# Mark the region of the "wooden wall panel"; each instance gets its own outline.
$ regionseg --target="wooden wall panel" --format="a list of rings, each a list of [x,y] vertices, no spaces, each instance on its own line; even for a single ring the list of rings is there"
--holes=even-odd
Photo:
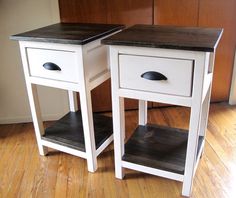
[[[142,1],[144,0],[112,0],[114,1],[106,0],[59,0],[60,14],[61,22],[74,22],[97,23],[117,23],[121,24],[132,25],[138,23],[152,24],[153,18],[153,0]],[[92,91],[92,102],[94,111],[111,111],[111,86],[110,79],[100,86],[96,88]],[[132,100],[126,100],[126,109],[132,109],[137,108],[137,102]]]
[[[136,24],[152,24],[153,22],[153,0],[144,0],[146,1],[140,0],[107,0],[107,6],[108,10],[107,21],[109,23],[119,23],[127,25],[125,26],[130,26]],[[129,99],[125,99],[125,108],[128,109],[137,109],[138,107],[138,101],[136,100]],[[149,107],[151,107],[153,103],[149,103]]]
[[[61,22],[69,22],[94,23],[107,23],[107,6],[106,1],[102,0],[59,0],[59,5]],[[96,111],[106,111],[111,110],[111,91],[110,80],[108,80],[101,85],[93,90],[92,91],[91,96],[92,94],[92,100],[93,110]]]
[[[120,23],[125,24],[128,26],[133,25],[138,23],[141,24],[152,24],[153,22],[153,0],[144,0],[146,1],[140,0],[111,0],[113,1],[107,0],[108,14],[107,19],[108,23]]]
[[[198,22],[198,1],[200,0],[154,0],[154,24],[167,25],[189,26],[197,26]]]
[[[231,80],[233,60],[235,50],[236,36],[236,19],[235,15],[236,11],[236,0],[213,0],[215,1],[209,0],[154,0],[154,24],[170,25],[191,26],[214,27],[220,27],[224,28],[223,36],[217,49],[212,93],[212,101],[228,101]]]
[[[107,21],[107,5],[105,0],[59,0],[59,6],[61,22],[75,22],[94,23],[106,23]]]
[[[218,46],[216,54],[214,75],[212,93],[212,101],[228,101],[229,94],[231,81],[232,72],[233,64],[233,59],[236,47],[236,0],[230,0],[200,0],[199,21],[199,26],[215,27],[219,27],[224,28],[224,32],[221,40]]]
[[[198,24],[198,0],[177,0],[179,1],[173,0],[154,0],[154,24],[159,25],[167,25],[188,26],[197,26]],[[153,107],[168,106],[169,106],[169,104],[157,103],[153,103]]]
[[[80,22],[103,23],[122,23],[127,25],[131,25],[140,23],[147,24],[177,25],[182,26],[195,26],[218,27],[224,27],[224,32],[223,37],[218,47],[216,57],[214,78],[213,82],[212,99],[214,101],[223,101],[228,100],[232,71],[233,59],[236,42],[236,21],[234,16],[236,12],[236,0],[177,0],[122,0],[59,0],[61,22]],[[107,111],[111,110],[111,104],[110,81],[106,81],[103,85],[93,90],[92,92],[94,111]],[[137,103],[128,100],[127,104],[127,108],[135,108]]]

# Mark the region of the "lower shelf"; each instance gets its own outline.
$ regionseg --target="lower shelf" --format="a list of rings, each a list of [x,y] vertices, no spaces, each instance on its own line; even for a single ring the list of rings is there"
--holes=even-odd
[[[50,127],[49,126],[46,130],[45,128],[45,133],[42,139],[45,140],[75,149],[82,151],[85,151],[84,135],[83,128],[81,112],[77,111],[78,112],[70,112],[63,117]],[[93,116],[95,135],[96,149],[97,149],[111,136],[113,132],[112,127],[112,118],[110,117],[105,116],[97,114],[94,114]]]
[[[125,161],[141,165],[181,174],[184,174],[185,161],[186,155],[187,143],[188,135],[187,130],[166,127],[154,125],[147,125],[143,126],[138,126],[131,137],[125,145],[125,153],[123,156],[122,160]],[[198,154],[199,152],[204,138],[200,136],[198,143]]]

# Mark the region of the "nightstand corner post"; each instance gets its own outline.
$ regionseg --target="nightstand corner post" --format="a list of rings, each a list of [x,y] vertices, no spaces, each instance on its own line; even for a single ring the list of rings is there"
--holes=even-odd
[[[95,172],[97,168],[97,164],[96,147],[95,142],[94,127],[93,116],[91,98],[91,92],[84,87],[80,92],[81,114],[82,112],[83,128],[84,132],[85,146],[86,154],[88,169],[89,172]]]
[[[187,149],[185,167],[183,186],[182,193],[183,196],[189,196],[191,195],[193,180],[196,168],[197,160],[199,136],[200,120],[202,112],[202,103],[203,91],[205,72],[205,53],[200,52],[195,54],[194,66],[193,83],[191,110],[190,119]]]
[[[144,100],[139,100],[139,125],[146,125],[147,123],[147,104],[148,102]]]
[[[32,84],[29,78],[30,75],[29,70],[27,58],[26,53],[26,46],[25,42],[21,41],[19,42],[20,48],[20,50],[22,61],[24,73],[26,84],[27,92],[30,106],[33,124],[34,126],[37,143],[40,155],[46,155],[48,152],[48,148],[42,145],[41,140],[41,136],[44,135],[44,129],[43,122],[41,114],[40,104],[39,102],[37,88],[36,84]]]
[[[35,84],[31,84],[30,82],[26,82],[27,87],[27,91],[29,100],[32,117],[34,127],[36,136],[37,143],[40,155],[46,155],[48,152],[48,148],[42,145],[41,141],[41,137],[44,133],[43,119],[42,121],[40,106],[38,98],[37,88]]]
[[[81,84],[79,94],[80,92],[80,106],[81,110],[83,127],[86,155],[88,170],[90,172],[95,172],[97,168],[97,158],[96,151],[95,134],[93,118],[92,103],[91,95],[91,91],[89,88],[89,83],[86,77],[85,73],[85,69],[84,58],[85,56],[83,51],[81,47],[78,50],[78,57],[79,72],[80,70],[79,76]]]
[[[119,58],[118,50],[114,47],[110,47],[110,66],[111,70],[112,86],[112,108],[113,124],[114,144],[114,148],[115,168],[115,174],[116,178],[121,179],[123,179],[124,175],[124,169],[122,166],[122,157],[124,154],[124,148],[125,128],[125,121],[124,102],[124,98],[119,96],[119,88],[118,69],[119,69],[118,64],[118,56]]]
[[[76,92],[69,90],[68,89],[68,93],[69,103],[70,111],[75,112],[78,110],[77,94]]]

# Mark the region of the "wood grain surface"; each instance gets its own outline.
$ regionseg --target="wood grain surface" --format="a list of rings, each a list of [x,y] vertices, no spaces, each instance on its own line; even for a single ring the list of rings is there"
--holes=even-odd
[[[199,0],[177,0],[179,1],[173,0],[154,0],[154,24],[164,25],[168,25],[189,26],[197,26],[198,24],[198,16],[199,4]]]
[[[208,0],[177,0],[179,1],[171,0],[154,0],[154,24],[167,25],[194,26],[205,27],[215,27],[224,29],[223,35],[216,52],[215,67],[213,83],[211,101],[227,101],[229,97],[229,93],[232,73],[233,61],[234,55],[236,48],[236,19],[235,15],[236,11],[236,0],[214,0],[216,1]]]
[[[159,169],[173,172],[178,173],[183,175],[185,170],[185,164],[186,154],[188,135],[188,131],[182,129],[165,127],[158,125],[150,125],[138,126],[133,133],[130,139],[126,142],[125,147],[125,153],[122,160],[137,164]],[[201,147],[204,138],[200,136],[198,142],[198,154]]]
[[[140,0],[112,0],[114,1],[106,0],[59,0],[60,16],[61,21],[63,22],[98,23],[107,23],[124,24],[130,26],[138,23],[141,24],[153,24],[153,13],[152,15],[153,7],[153,1],[151,0],[144,1]],[[107,111],[111,111],[111,84],[110,80],[106,80],[101,86],[95,88],[92,92],[92,97],[93,111],[98,112]],[[137,109],[138,104],[136,100],[126,99],[125,102],[126,109]],[[150,108],[153,104],[149,104]]]
[[[106,23],[123,23],[129,26],[136,24],[152,24],[167,25],[190,26],[198,26],[209,27],[224,28],[224,34],[222,40],[219,45],[216,56],[216,63],[215,70],[212,93],[212,101],[227,101],[229,96],[230,84],[231,80],[234,54],[236,47],[236,19],[235,15],[236,11],[236,0],[213,0],[158,0],[150,0],[146,1],[138,0],[116,0],[112,1],[106,0],[59,0],[60,16],[62,22],[83,22]],[[110,82],[106,81],[103,85],[97,88],[92,92],[94,108],[95,111],[107,111],[111,110],[110,88]],[[137,108],[137,102],[130,100],[126,104],[127,109],[132,109]],[[160,106],[160,104],[152,103],[151,106]]]
[[[100,38],[124,28],[124,25],[120,25],[88,23],[58,23],[56,24],[55,24],[44,27],[26,32],[14,35],[13,34],[10,38],[14,40],[34,41],[43,42],[53,43],[72,44],[83,45],[93,41]]]
[[[216,52],[215,64],[215,68],[213,81],[212,94],[212,101],[221,101],[228,100],[231,83],[231,79],[235,52],[236,48],[236,19],[235,15],[236,11],[236,0],[226,0],[228,1],[221,0],[217,0],[213,1],[209,0],[200,0],[199,15],[199,26],[208,27],[219,27],[224,28],[224,32]]]
[[[50,151],[50,155],[45,157],[38,154],[38,151],[33,126],[31,123],[24,124],[0,125],[0,197],[94,197],[121,198],[125,197],[130,198],[134,197],[139,198],[165,197],[166,198],[181,197],[181,182],[174,181],[138,172],[130,170],[126,170],[126,175],[124,180],[115,179],[114,172],[113,148],[111,144],[98,158],[98,169],[96,173],[92,174],[87,171],[86,160],[70,155],[56,151]],[[236,162],[236,107],[221,103],[211,105],[209,119],[207,135],[204,153],[200,161],[194,180],[192,197],[197,198],[201,198],[205,197],[212,198],[230,198],[236,197],[235,186],[236,176],[235,172]],[[187,129],[189,122],[189,109],[180,107],[172,107],[148,110],[148,123]],[[126,111],[126,132],[127,139],[131,136],[138,123],[138,111]],[[44,126],[50,126],[53,122],[47,122]]]
[[[51,126],[45,129],[45,133],[42,139],[55,143],[82,151],[86,151],[85,150],[84,131],[83,128],[81,112],[77,111],[78,112],[70,112],[63,117]],[[95,139],[96,149],[97,149],[111,136],[113,132],[112,123],[112,118],[110,117],[97,114],[94,114],[93,117],[94,128],[95,134]]]
[[[195,51],[214,52],[220,39],[224,29],[218,28],[211,28],[189,27],[170,26],[156,25],[134,25],[134,26],[127,28],[120,32],[116,34],[106,38],[102,40],[102,43],[108,45],[120,45],[125,46],[144,47],[155,48],[174,49]]]
[[[107,23],[107,6],[106,1],[102,0],[58,0],[59,4],[60,16],[61,22],[74,22],[93,23]]]

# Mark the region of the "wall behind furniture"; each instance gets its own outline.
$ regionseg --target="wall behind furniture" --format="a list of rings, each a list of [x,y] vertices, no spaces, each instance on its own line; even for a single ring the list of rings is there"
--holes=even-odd
[[[59,4],[61,21],[66,22],[92,22],[119,23],[123,23],[129,26],[136,23],[154,24],[161,25],[194,26],[215,27],[224,28],[224,33],[216,52],[216,58],[211,101],[228,101],[233,64],[233,59],[236,46],[236,19],[235,15],[236,11],[236,0],[152,0],[112,0],[59,0]],[[110,87],[109,81],[92,91],[94,111],[107,111],[111,110],[110,92]],[[131,109],[135,107],[135,102],[128,103],[128,109]],[[161,104],[151,103],[155,107]]]
[[[97,23],[106,23],[125,24],[128,26],[140,23],[145,24],[152,24],[153,20],[153,0],[145,0],[147,1],[139,0],[77,0],[59,0],[60,16],[62,22],[66,22]],[[92,90],[92,99],[93,111],[97,112],[102,111],[111,111],[111,91],[110,80],[107,80],[101,85]],[[133,109],[137,108],[137,100],[125,99],[125,105],[126,109]]]
[[[13,34],[19,33],[41,27],[55,23],[60,21],[59,14],[58,1],[56,0],[12,0],[0,0],[0,75],[0,124],[7,123],[26,122],[31,121],[31,116],[27,94],[25,85],[25,81],[22,67],[18,42],[9,40],[9,36]],[[63,115],[68,109],[67,105],[68,103],[67,95],[65,91],[43,87],[38,87],[43,118],[45,120],[51,120],[56,119]]]

